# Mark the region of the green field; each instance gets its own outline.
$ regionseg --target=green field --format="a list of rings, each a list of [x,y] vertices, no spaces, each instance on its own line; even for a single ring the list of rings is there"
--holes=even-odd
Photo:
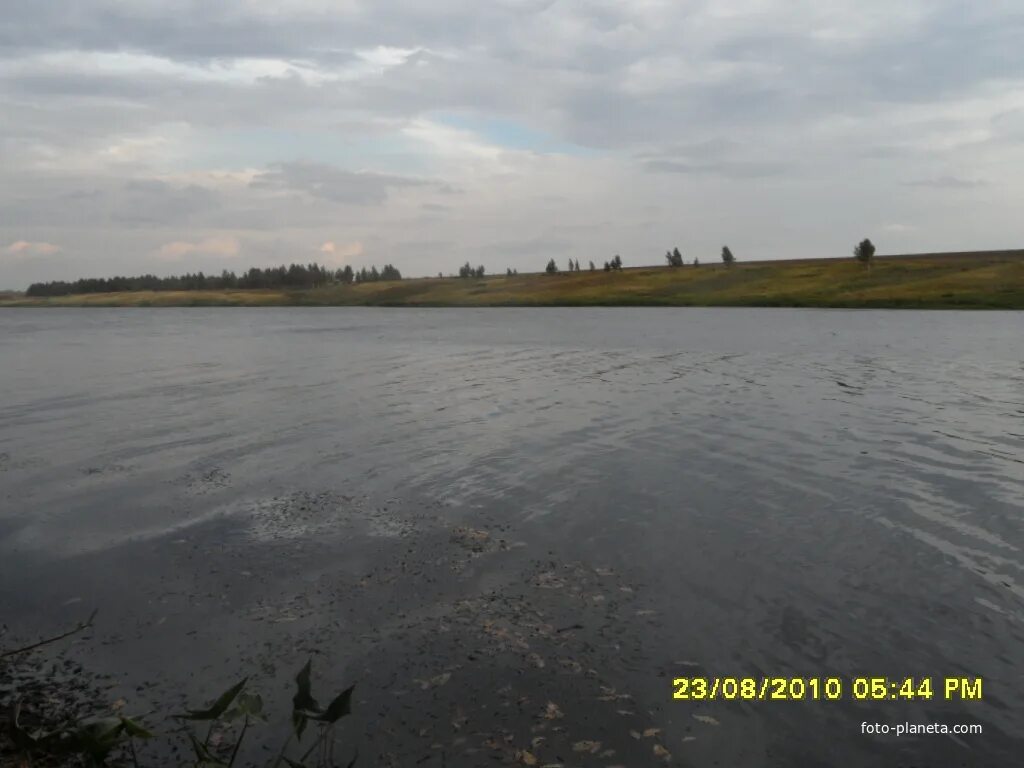
[[[300,290],[226,290],[104,293],[33,299],[16,294],[0,294],[0,306],[130,306],[134,307],[181,306],[666,306],[761,306],[882,308],[981,308],[1024,309],[1024,250],[877,257],[869,269],[850,258],[739,263],[729,268],[721,264],[679,267],[637,267],[615,272],[605,271],[470,278],[422,278]]]

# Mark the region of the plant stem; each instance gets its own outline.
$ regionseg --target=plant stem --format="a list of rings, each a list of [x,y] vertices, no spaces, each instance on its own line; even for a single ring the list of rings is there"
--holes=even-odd
[[[321,728],[319,737],[302,756],[300,759],[300,762],[304,763],[306,759],[316,748],[322,744],[324,738],[325,730]]]
[[[80,622],[75,628],[56,636],[42,640],[33,644],[12,650],[0,653],[0,659],[13,656],[53,643],[82,631],[92,626],[96,611],[94,611],[85,622]]]
[[[216,721],[211,721],[209,726],[208,731],[203,743],[203,748],[208,748],[209,742],[212,736],[212,735]]]
[[[278,756],[273,765],[273,768],[278,768],[283,760],[284,758],[285,752],[290,744],[294,735],[294,731],[289,733],[289,734],[278,755]]]
[[[245,735],[246,731],[249,726],[249,720],[248,715],[246,715],[244,721],[241,731],[233,749],[228,765],[233,766],[237,755]]]

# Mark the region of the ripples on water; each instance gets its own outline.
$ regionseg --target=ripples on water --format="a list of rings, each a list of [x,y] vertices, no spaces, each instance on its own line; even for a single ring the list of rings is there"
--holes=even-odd
[[[876,674],[865,662],[889,663],[892,675],[989,674],[993,701],[1021,713],[1024,485],[1024,315],[1017,313],[669,309],[421,310],[329,309],[191,309],[163,310],[8,311],[0,314],[0,552],[7,568],[99,555],[130,542],[164,539],[214,519],[267,520],[267,500],[304,490],[347,488],[353,494],[440,505],[465,520],[477,513],[521,524],[543,539],[571,542],[577,553],[611,560],[644,573],[665,617],[666,644],[694,642],[727,673],[841,672]],[[292,523],[291,538],[322,535],[324,519]],[[987,711],[991,723],[1010,732],[1009,715]],[[376,531],[388,531],[386,515],[377,514]],[[257,521],[253,535],[266,538],[266,525]]]

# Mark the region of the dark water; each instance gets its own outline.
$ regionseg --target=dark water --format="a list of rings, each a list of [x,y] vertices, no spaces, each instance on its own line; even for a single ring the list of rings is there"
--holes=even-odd
[[[288,703],[288,679],[310,654],[324,690],[357,681],[356,714],[345,739],[360,746],[363,765],[492,765],[536,755],[539,764],[740,766],[1015,765],[1024,746],[1024,313],[660,309],[426,310],[329,309],[7,310],[0,317],[0,621],[19,639],[61,630],[99,606],[98,627],[69,650],[137,712],[184,696],[193,702],[250,672],[269,698]],[[673,701],[672,678],[683,676],[932,677],[940,690],[932,700],[884,702],[840,701]],[[983,735],[863,736],[861,722],[982,724]],[[943,701],[941,679],[947,676],[983,677],[983,701]]]

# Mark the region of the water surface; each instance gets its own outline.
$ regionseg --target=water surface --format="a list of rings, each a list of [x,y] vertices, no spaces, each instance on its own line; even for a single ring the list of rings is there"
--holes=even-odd
[[[355,731],[366,765],[484,765],[534,752],[542,765],[664,765],[662,747],[676,766],[1006,765],[1023,749],[1024,679],[1024,313],[699,309],[212,309],[6,310],[0,315],[0,618],[17,637],[59,630],[99,605],[100,624],[70,651],[143,710],[172,696],[200,697],[249,672],[284,702],[288,676],[312,653],[325,686],[359,681]],[[670,699],[674,675],[981,677],[983,702],[683,702]],[[861,734],[861,722],[981,723],[984,735],[872,737]],[[583,740],[602,742],[594,752],[573,750]]]

